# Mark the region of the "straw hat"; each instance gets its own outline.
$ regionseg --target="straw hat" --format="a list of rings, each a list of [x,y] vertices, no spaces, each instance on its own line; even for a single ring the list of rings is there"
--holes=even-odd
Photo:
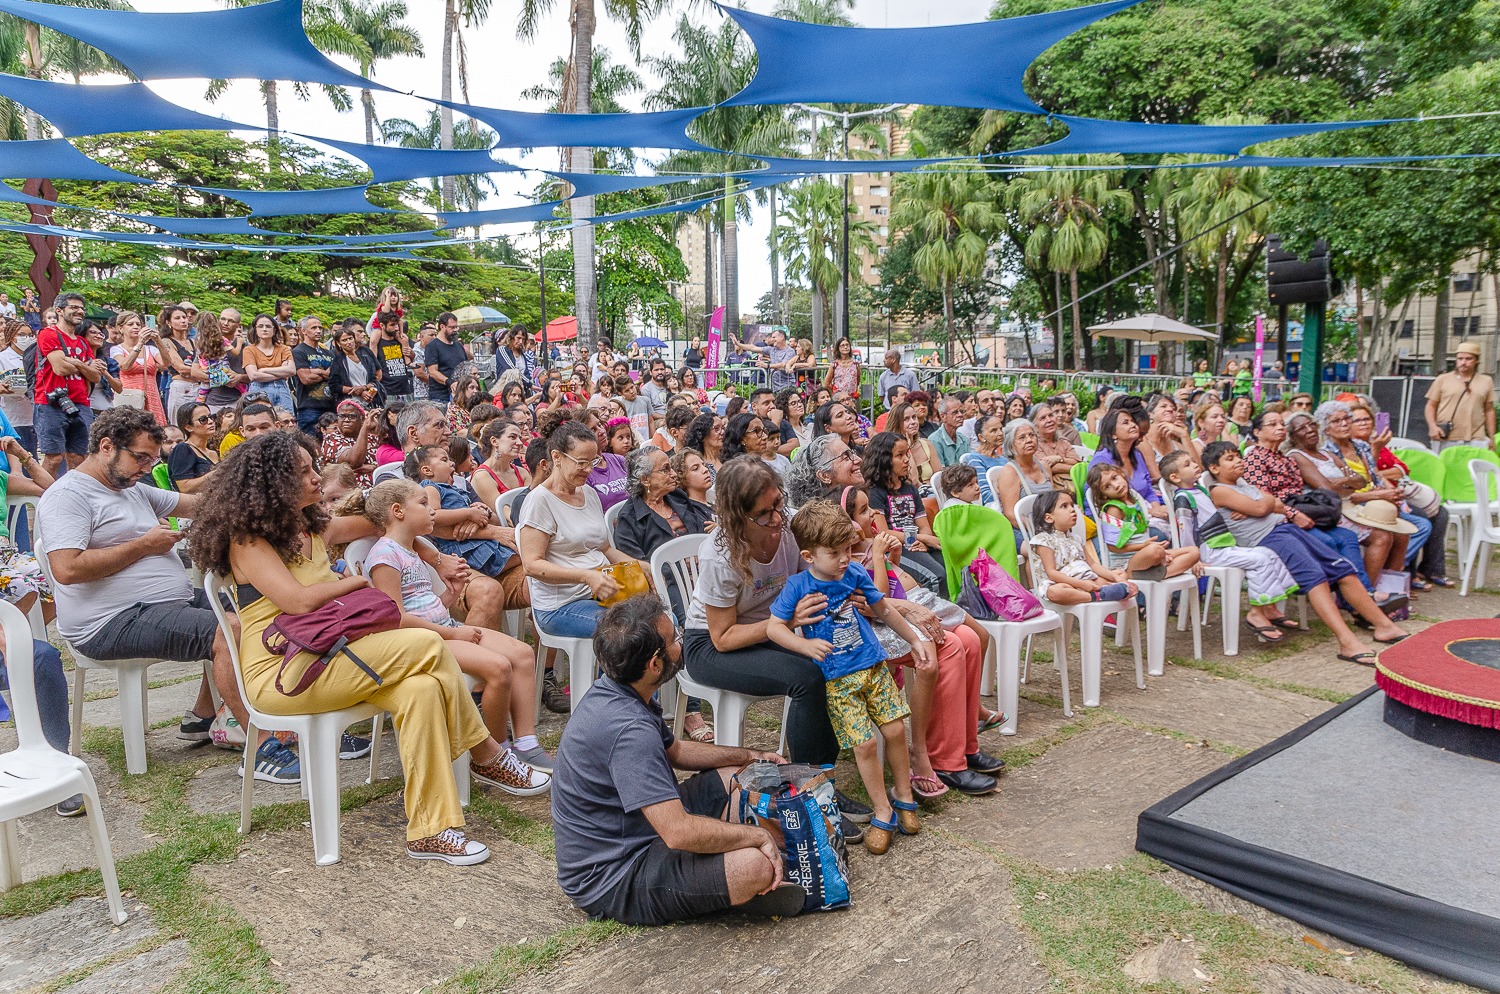
[[[1400,518],[1396,505],[1387,500],[1373,500],[1362,504],[1356,504],[1346,500],[1343,504],[1342,513],[1351,520],[1363,526],[1380,529],[1398,534],[1410,535],[1416,532],[1416,526]]]
[[[1455,349],[1455,354],[1470,354],[1477,358],[1482,357],[1482,350],[1478,343],[1470,341],[1463,341]]]

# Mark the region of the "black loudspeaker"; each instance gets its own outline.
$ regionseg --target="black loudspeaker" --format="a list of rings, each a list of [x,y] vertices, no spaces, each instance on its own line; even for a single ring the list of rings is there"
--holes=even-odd
[[[1320,239],[1315,244],[1307,259],[1301,259],[1282,247],[1282,238],[1271,234],[1267,239],[1267,289],[1270,302],[1278,306],[1295,304],[1324,303],[1342,293],[1342,283],[1333,276],[1330,254],[1326,242]]]

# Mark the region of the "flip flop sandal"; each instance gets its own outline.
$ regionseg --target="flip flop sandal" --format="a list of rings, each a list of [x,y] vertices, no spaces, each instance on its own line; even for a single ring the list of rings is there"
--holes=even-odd
[[[903,801],[895,797],[893,789],[888,789],[888,797],[895,811],[895,820],[901,835],[914,836],[920,832],[921,824],[918,815],[919,806],[915,801],[911,802]]]
[[[987,731],[1000,726],[1006,722],[1007,716],[1001,712],[997,711],[992,713],[986,718],[981,718],[978,724],[978,733],[982,734]]]
[[[920,800],[934,800],[948,793],[950,788],[935,777],[928,777],[911,774],[910,781],[913,792]]]
[[[1454,581],[1445,577],[1440,578],[1428,578],[1427,582],[1434,586],[1446,589],[1451,589],[1456,587],[1457,585]]]
[[[1261,643],[1276,644],[1281,642],[1286,638],[1275,626],[1256,626],[1247,618],[1245,622],[1246,627],[1256,634]],[[1265,633],[1273,633],[1275,637],[1270,637]]]
[[[1297,622],[1285,616],[1274,619],[1273,624],[1277,627],[1286,631],[1295,632],[1299,632],[1308,630]]]
[[[1374,666],[1377,658],[1376,653],[1371,651],[1365,651],[1353,655],[1337,654],[1339,660],[1366,666]]]
[[[1417,578],[1410,579],[1410,586],[1413,591],[1424,592],[1430,591],[1434,586],[1430,583]]]
[[[1405,633],[1394,638],[1388,639],[1375,638],[1374,641],[1383,645],[1393,645],[1402,641],[1410,636],[1410,633]]]

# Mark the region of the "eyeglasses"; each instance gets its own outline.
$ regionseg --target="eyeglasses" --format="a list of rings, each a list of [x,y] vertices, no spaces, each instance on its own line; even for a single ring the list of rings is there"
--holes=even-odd
[[[195,417],[192,423],[199,424],[214,424],[214,419],[210,414],[205,416]]]
[[[143,453],[127,448],[122,448],[121,451],[130,455],[136,462],[138,466],[147,467],[153,466],[160,461],[160,451]]]
[[[836,461],[841,460],[845,460],[851,463],[856,463],[860,461],[859,456],[851,449],[846,449],[835,458]]]
[[[764,427],[758,426],[753,426],[746,430],[746,435],[751,435],[768,436],[768,432]]]
[[[785,507],[784,503],[778,503],[775,507],[761,515],[751,519],[753,523],[762,528],[769,527],[773,519],[785,520]]]
[[[606,461],[602,455],[597,457],[590,462],[574,457],[567,453],[561,452],[557,452],[558,455],[571,461],[578,465],[588,465],[592,468],[600,468],[606,465]]]

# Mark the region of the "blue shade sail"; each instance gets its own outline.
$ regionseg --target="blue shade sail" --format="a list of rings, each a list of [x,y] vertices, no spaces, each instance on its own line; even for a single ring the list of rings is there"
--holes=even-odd
[[[520,167],[494,159],[488,150],[450,150],[407,148],[398,146],[384,146],[340,141],[328,138],[304,135],[311,140],[337,149],[365,163],[371,169],[374,184],[456,175],[520,171]]]
[[[222,236],[236,235],[255,236],[280,236],[284,233],[251,225],[246,217],[211,218],[177,217],[163,217],[139,214],[124,214],[120,216],[162,229],[175,235]]]
[[[550,201],[542,203],[507,208],[467,211],[445,212],[437,215],[445,228],[473,227],[492,224],[543,222],[557,220],[555,210],[564,202],[560,201]]]
[[[620,221],[626,221],[683,212],[695,211],[723,199],[725,194],[721,191],[712,194],[680,202],[613,214],[594,216],[580,221],[584,223],[597,224]],[[765,187],[774,186],[786,181],[788,177],[779,176],[754,179],[748,182],[738,183],[732,192],[736,195],[743,195]]]
[[[573,187],[572,197],[587,197],[680,183],[689,183],[705,179],[721,179],[716,175],[695,174],[681,175],[624,175],[597,173],[585,174],[547,171],[547,175],[563,180]]]
[[[1070,133],[1061,140],[1034,148],[1005,154],[1010,155],[1066,155],[1112,153],[1127,154],[1183,154],[1236,155],[1243,149],[1263,142],[1324,132],[1398,123],[1393,120],[1354,121],[1288,124],[1228,125],[1152,124],[1054,115],[1052,119],[1067,125]]]
[[[454,102],[445,102],[454,110],[472,117],[495,130],[499,137],[497,147],[508,148],[584,147],[599,148],[653,148],[712,152],[717,151],[694,141],[686,135],[686,127],[709,109],[705,107],[645,113],[589,114],[563,114],[528,112],[481,107]],[[441,106],[445,101],[433,100]]]
[[[251,207],[249,217],[267,217],[301,215],[399,213],[392,209],[375,206],[366,199],[366,185],[323,189],[283,191],[269,190],[247,190],[195,187],[199,191],[235,199]]]
[[[31,196],[0,181],[0,202],[20,203],[39,206],[62,207],[68,207],[69,205],[47,200],[44,198]]]
[[[385,86],[365,79],[329,60],[314,47],[303,29],[302,0],[276,0],[238,8],[179,13],[143,13],[130,10],[89,9],[25,0],[0,0],[0,11],[40,24],[93,46],[122,62],[138,79],[227,79],[286,80],[390,90]]]
[[[328,240],[339,245],[387,244],[394,245],[433,243],[446,244],[451,241],[446,232],[438,230],[422,230],[413,232],[397,232],[374,234],[348,235],[338,235],[322,233],[300,233],[295,237],[314,237]]]
[[[29,141],[0,141],[0,179],[20,179],[43,177],[55,180],[74,180],[90,182],[116,182],[146,184],[151,180],[115,170],[92,159],[63,139]]]
[[[825,160],[790,158],[754,155],[746,157],[766,164],[765,174],[785,176],[824,175],[853,175],[910,172],[929,166],[974,160],[958,157],[910,159]],[[756,176],[762,173],[746,171],[735,175]]]
[[[143,84],[81,85],[54,82],[0,73],[0,94],[30,109],[51,123],[64,135],[72,137],[122,133],[185,130],[227,131],[234,130],[262,130],[186,109],[157,95]]]
[[[1069,35],[1141,0],[1115,0],[1107,3],[993,21],[941,27],[881,29],[819,25],[771,17],[721,5],[720,9],[751,37],[759,57],[757,73],[746,88],[725,102],[726,106],[799,103],[910,103],[1044,113],[1024,92],[1023,77],[1027,67],[1046,50]]]

